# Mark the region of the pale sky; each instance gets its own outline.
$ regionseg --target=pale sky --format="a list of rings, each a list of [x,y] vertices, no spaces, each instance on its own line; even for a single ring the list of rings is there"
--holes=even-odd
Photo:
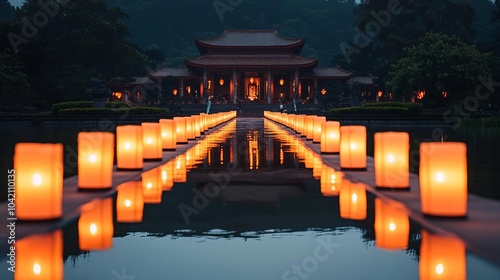
[[[11,4],[12,5],[15,7],[17,7],[21,6],[24,1],[25,0],[8,0]]]

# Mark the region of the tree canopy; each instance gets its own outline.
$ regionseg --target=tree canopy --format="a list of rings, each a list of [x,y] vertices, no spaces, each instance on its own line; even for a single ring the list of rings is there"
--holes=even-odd
[[[424,92],[423,101],[429,105],[440,106],[453,101],[463,100],[467,94],[473,92],[478,83],[478,78],[487,76],[489,72],[488,65],[489,54],[482,54],[473,46],[465,44],[461,39],[456,36],[450,36],[440,33],[428,33],[419,39],[415,45],[405,49],[405,56],[397,61],[390,69],[388,87],[397,96],[402,96],[406,93],[411,93],[419,91]]]

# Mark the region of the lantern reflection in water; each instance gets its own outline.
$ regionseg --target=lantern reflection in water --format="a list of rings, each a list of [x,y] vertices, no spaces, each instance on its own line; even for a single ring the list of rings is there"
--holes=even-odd
[[[431,280],[460,279],[466,279],[466,252],[465,245],[457,238],[449,236],[441,236],[432,234],[424,230],[422,234],[420,254],[419,265],[420,280]]]
[[[161,167],[158,167],[151,170],[145,172],[141,174],[142,180],[143,198],[145,204],[157,204],[161,203],[162,195],[162,180]]]
[[[185,183],[187,180],[187,175],[186,164],[185,155],[178,155],[173,160],[174,164],[173,173],[173,179],[174,183]]]
[[[14,276],[15,280],[37,279],[44,280],[46,279],[55,280],[63,279],[63,243],[61,230],[57,230],[51,233],[32,236],[17,240],[15,244],[15,258],[16,264]]]
[[[393,250],[400,249],[404,249],[408,247],[409,233],[409,219],[402,205],[392,202],[386,202],[376,197],[375,202],[375,222],[374,226],[375,232],[375,243],[377,247]]]
[[[27,220],[43,220],[59,218],[62,216],[63,174],[63,148],[62,144],[22,143],[15,144],[14,160],[15,180],[16,215],[18,219]]]
[[[170,191],[174,185],[174,181],[173,179],[174,173],[173,169],[175,164],[171,161],[168,162],[160,167],[161,172],[162,190],[165,191]]]
[[[343,180],[342,187],[340,191],[339,198],[340,214],[341,218],[355,220],[362,220],[366,219],[367,209],[367,203],[366,188],[364,184],[360,183],[354,183],[347,180]]]
[[[259,141],[259,135],[258,131],[250,131],[247,136],[248,146],[248,151],[249,169],[259,169],[260,160]]]
[[[342,184],[343,177],[343,173],[335,170],[327,165],[323,164],[322,168],[322,172],[320,181],[321,189],[321,193],[325,196],[337,196],[339,195]]]
[[[113,229],[112,198],[95,200],[83,206],[81,215],[78,222],[79,242],[79,246],[81,250],[102,250],[109,249],[112,245]]]
[[[142,182],[126,182],[117,187],[117,200],[116,202],[117,222],[128,223],[132,223],[141,222],[143,217],[143,213],[144,203],[143,197]]]

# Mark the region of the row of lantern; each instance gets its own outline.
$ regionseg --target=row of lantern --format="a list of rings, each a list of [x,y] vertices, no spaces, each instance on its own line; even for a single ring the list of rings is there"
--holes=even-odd
[[[63,146],[59,143],[16,143],[14,157],[14,168],[16,172],[16,217],[21,220],[39,220],[54,219],[62,217],[63,178]],[[235,117],[236,111],[208,115],[204,114],[182,117],[175,117],[171,119],[163,119],[156,123],[143,123],[139,125],[125,125],[116,127],[116,170],[142,170],[144,160],[162,160],[163,150],[176,150],[176,144],[186,143],[198,137],[210,128],[214,127]],[[113,164],[115,153],[115,134],[108,132],[79,132],[78,137],[78,188],[90,190],[107,189],[112,188]]]
[[[365,184],[353,182],[344,178],[344,173],[324,164],[320,156],[315,153],[305,145],[303,141],[281,130],[273,123],[266,122],[265,124],[281,142],[290,146],[290,151],[296,153],[299,159],[304,161],[306,168],[312,169],[313,177],[320,180],[320,189],[323,196],[338,197],[339,201],[339,214],[341,218],[353,220],[365,220],[367,216],[367,197]],[[452,237],[435,235],[423,230],[422,235],[419,270],[421,279],[465,279],[466,269],[465,245],[458,239]],[[375,198],[375,220],[374,224],[375,238],[375,245],[380,248],[390,250],[402,250],[408,248],[410,233],[410,227],[409,218],[404,206],[400,203],[390,202]]]
[[[420,144],[420,161],[419,174],[421,205],[422,213],[426,215],[449,217],[467,217],[467,168],[466,147],[465,143],[455,142],[427,142]],[[289,127],[297,133],[309,140],[320,144],[321,153],[339,153],[341,170],[366,170],[367,163],[366,142],[366,126],[342,126],[336,121],[326,121],[325,117],[312,115],[298,115],[265,111],[265,117]],[[409,162],[409,136],[407,132],[377,132],[374,136],[375,187],[382,189],[396,189],[409,190],[410,185]]]

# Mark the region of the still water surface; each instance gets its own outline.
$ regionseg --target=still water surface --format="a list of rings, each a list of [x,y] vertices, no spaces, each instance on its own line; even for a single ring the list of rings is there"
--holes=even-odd
[[[93,227],[98,239],[91,239],[85,231],[85,226],[76,221],[62,230],[62,234],[52,234],[47,240],[57,240],[63,245],[61,250],[38,248],[35,241],[28,252],[19,252],[18,267],[32,255],[39,254],[47,260],[55,262],[41,266],[28,265],[24,272],[39,271],[47,266],[56,271],[50,279],[56,279],[59,273],[66,279],[330,279],[427,279],[438,274],[456,279],[500,279],[500,268],[468,253],[460,240],[436,235],[424,230],[399,212],[399,218],[390,223],[388,228],[394,235],[375,226],[376,221],[389,219],[377,215],[393,210],[374,210],[387,205],[365,191],[350,194],[348,204],[336,194],[322,192],[321,175],[317,174],[318,162],[309,161],[315,156],[305,147],[271,123],[260,119],[238,119],[228,124],[164,166],[159,167],[157,182],[160,186],[158,197],[148,196],[143,192],[145,202],[140,220],[125,223],[117,221],[120,210],[117,195],[109,198],[112,202],[103,207]],[[0,265],[0,279],[12,279],[4,259]],[[145,174],[137,184],[144,190],[148,180]],[[99,235],[100,226],[108,229],[108,234]],[[350,202],[365,200],[362,207],[358,207]],[[108,213],[109,220],[101,218]]]

